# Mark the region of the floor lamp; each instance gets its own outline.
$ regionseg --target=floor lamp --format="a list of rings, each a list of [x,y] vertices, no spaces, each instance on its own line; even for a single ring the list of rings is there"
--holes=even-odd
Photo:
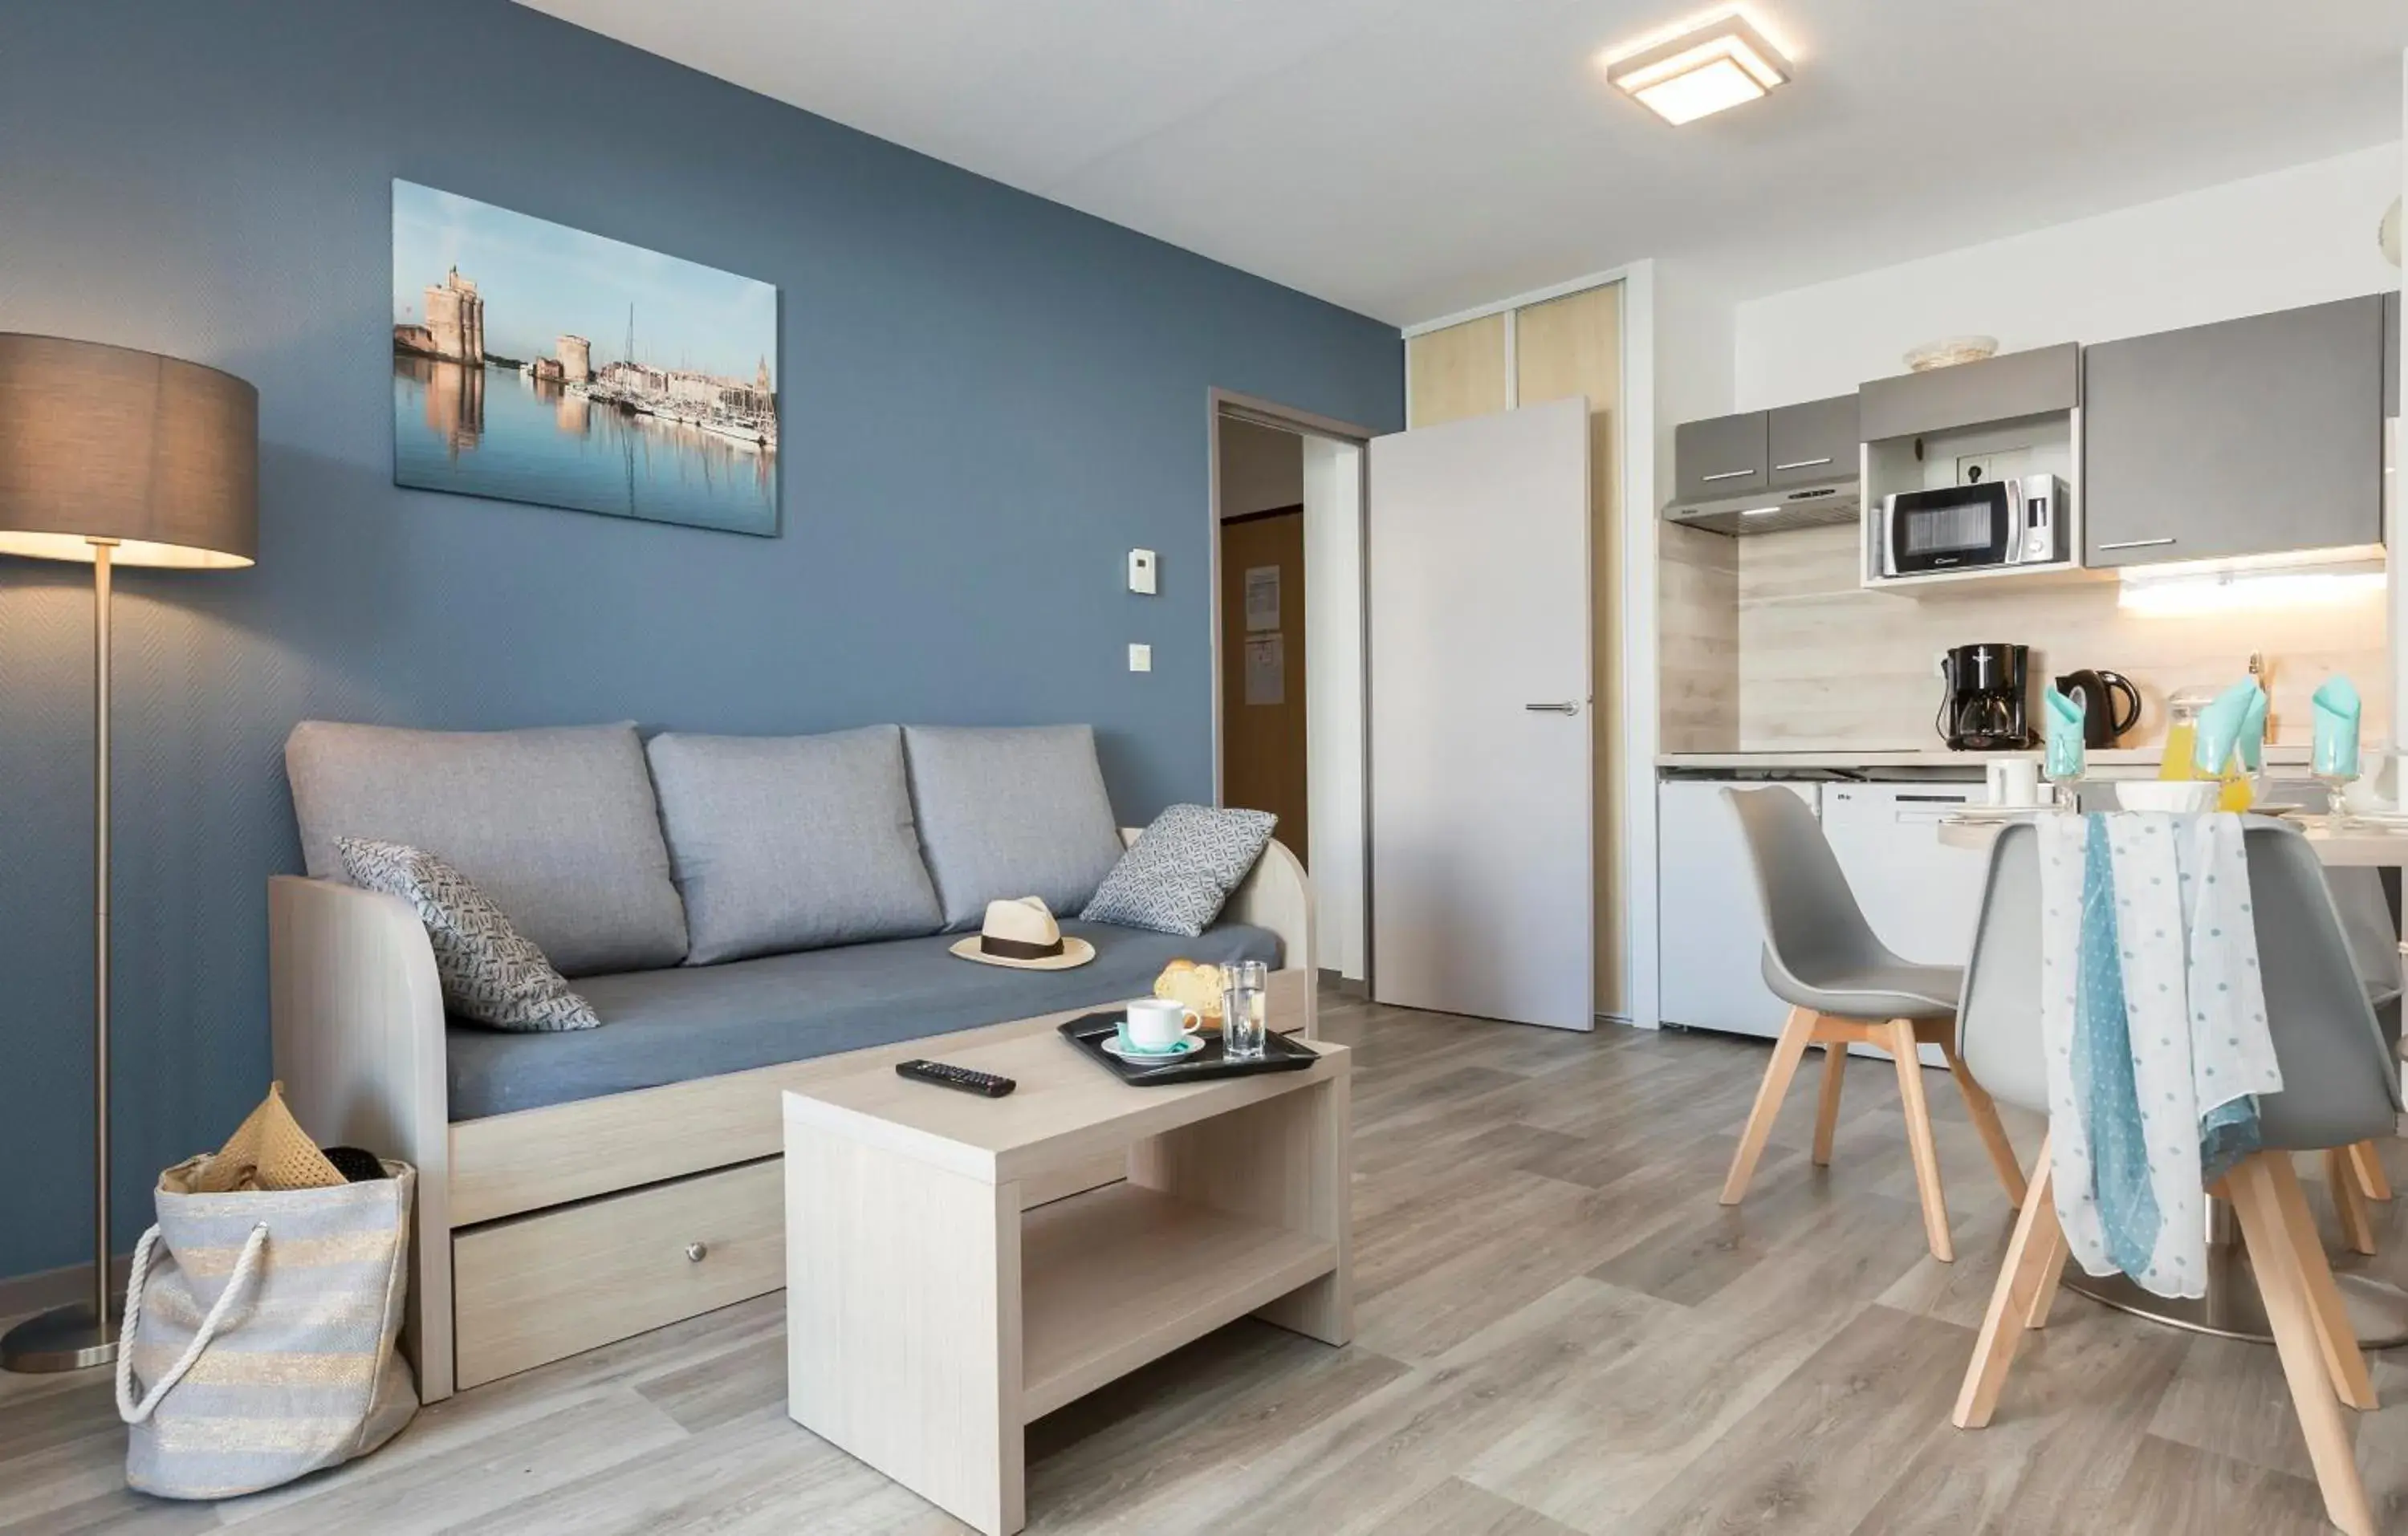
[[[0,554],[91,563],[94,588],[93,1008],[94,1181],[93,1273],[89,1300],[34,1316],[0,1339],[0,1365],[16,1371],[58,1371],[108,1363],[116,1353],[114,1323],[122,1307],[112,1298],[109,1180],[109,988],[111,574],[114,566],[223,568],[251,566],[256,552],[257,395],[252,385],[216,369],[144,352],[50,337],[0,333]]]

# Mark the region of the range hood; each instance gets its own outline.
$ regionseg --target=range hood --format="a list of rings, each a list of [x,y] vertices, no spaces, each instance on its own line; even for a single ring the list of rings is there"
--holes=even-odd
[[[1663,510],[1666,521],[1732,536],[1745,536],[1857,521],[1861,509],[1861,481],[1851,475],[1845,479],[1708,499],[1671,503]]]

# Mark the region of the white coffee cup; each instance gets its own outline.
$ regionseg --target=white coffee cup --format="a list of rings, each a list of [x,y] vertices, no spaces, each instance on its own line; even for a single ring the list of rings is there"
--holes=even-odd
[[[1985,767],[1989,803],[1998,807],[2030,807],[2040,804],[2038,764],[2029,758],[1991,760]]]
[[[1178,1048],[1185,1038],[1198,1032],[1200,1021],[1195,1012],[1177,1000],[1158,998],[1133,999],[1126,1005],[1125,1019],[1122,1031],[1124,1048],[1145,1053],[1166,1053]]]

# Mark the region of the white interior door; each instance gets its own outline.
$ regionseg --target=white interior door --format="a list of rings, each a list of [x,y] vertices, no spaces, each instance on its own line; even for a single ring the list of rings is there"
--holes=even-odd
[[[1372,994],[1382,1002],[1561,1027],[1587,1029],[1594,1025],[1588,409],[1578,397],[1377,438],[1370,444],[1369,570]]]

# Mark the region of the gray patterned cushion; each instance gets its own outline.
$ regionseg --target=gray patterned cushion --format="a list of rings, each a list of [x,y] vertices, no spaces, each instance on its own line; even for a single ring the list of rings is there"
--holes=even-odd
[[[594,1028],[601,1022],[585,999],[572,991],[540,949],[517,930],[503,912],[441,857],[403,844],[343,838],[337,846],[351,881],[364,889],[398,897],[410,903],[427,929],[447,1008],[461,1018],[511,1031],[555,1031]]]
[[[1165,809],[1121,858],[1081,915],[1082,919],[1185,936],[1199,936],[1218,915],[1228,896],[1251,870],[1270,839],[1277,818],[1268,812],[1180,804]]]

